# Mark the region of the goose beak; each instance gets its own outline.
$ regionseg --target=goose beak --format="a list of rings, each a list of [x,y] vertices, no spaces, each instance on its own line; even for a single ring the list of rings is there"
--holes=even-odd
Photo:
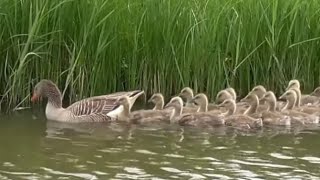
[[[153,100],[151,97],[150,100],[149,98],[147,102],[149,103],[152,103],[152,99]]]
[[[37,101],[38,101],[39,97],[38,95],[34,93],[31,98],[31,102],[33,102],[33,103]]]

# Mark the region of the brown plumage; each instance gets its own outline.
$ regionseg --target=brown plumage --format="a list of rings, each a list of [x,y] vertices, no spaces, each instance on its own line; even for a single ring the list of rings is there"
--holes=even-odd
[[[184,126],[184,125],[193,126],[219,126],[224,125],[224,121],[223,116],[216,115],[208,112],[202,112],[190,113],[182,114],[182,110],[183,102],[181,98],[179,97],[175,97],[170,100],[170,102],[166,105],[167,109],[169,107],[173,107],[174,111],[170,119],[172,123],[177,123]]]
[[[123,108],[122,112],[117,115],[116,119],[119,121],[124,121],[132,123],[143,123],[158,122],[162,122],[169,121],[172,111],[171,109],[159,110],[143,110],[131,111],[130,98],[127,96],[124,96],[120,97],[116,100],[115,105],[119,106],[123,106]],[[107,114],[111,114],[111,112]]]
[[[220,104],[224,102],[225,100],[230,99],[234,100],[236,102],[236,93],[234,89],[232,88],[226,88],[226,89],[219,91],[216,96],[216,103]],[[236,103],[236,111],[235,114],[242,114],[247,110],[248,106],[244,103],[240,102],[241,103]],[[221,108],[223,108],[222,106]]]
[[[242,101],[246,102],[250,104],[250,107],[246,112],[247,115],[257,118],[262,118],[263,124],[266,125],[279,125],[290,126],[291,124],[290,117],[282,114],[278,112],[276,112],[276,100],[274,94],[270,91],[263,94],[265,95],[260,99],[266,101],[268,105],[265,105],[268,107],[264,110],[262,110],[258,111],[259,101],[258,96],[254,93],[249,93]]]
[[[36,101],[40,98],[47,98],[48,102],[46,108],[46,116],[48,120],[52,120],[64,122],[103,122],[111,120],[106,115],[107,113],[114,109],[115,105],[114,104],[117,98],[123,95],[128,95],[130,98],[130,100],[133,104],[137,98],[145,92],[139,90],[126,92],[119,92],[112,94],[92,97],[81,100],[76,102],[65,108],[62,107],[62,98],[60,90],[58,88],[52,81],[44,79],[37,83],[34,88],[33,95],[31,99],[32,103]]]
[[[235,114],[236,112],[236,104],[234,100],[232,99],[228,99],[219,105],[219,106],[227,108],[228,111],[225,114],[225,124],[229,126],[240,128],[249,129],[259,128],[263,126],[262,119],[260,118],[254,118],[244,114]]]
[[[292,120],[296,120],[296,122],[302,121],[304,124],[311,124],[318,123],[319,121],[319,117],[313,114],[308,114],[295,109],[295,104],[297,99],[297,95],[295,91],[291,89],[289,89],[282,95],[278,98],[288,101],[287,102],[285,106],[281,111],[292,118]]]
[[[300,105],[312,105],[310,106],[318,105],[320,103],[320,99],[316,96],[314,96],[312,95],[314,93],[311,93],[311,95],[310,95],[304,94],[302,95],[301,93],[300,98]],[[286,89],[286,91],[290,89],[299,89],[300,91],[300,82],[296,79],[292,79],[294,80],[289,81],[288,85]]]
[[[149,102],[153,103],[155,105],[153,109],[154,110],[162,110],[164,106],[164,98],[162,94],[160,93],[156,93],[152,95],[148,101]]]
[[[216,104],[208,103],[208,99],[206,95],[204,93],[200,93],[193,97],[192,102],[199,106],[199,111],[197,112],[208,112],[206,111],[217,112],[217,113],[221,112],[219,108]]]

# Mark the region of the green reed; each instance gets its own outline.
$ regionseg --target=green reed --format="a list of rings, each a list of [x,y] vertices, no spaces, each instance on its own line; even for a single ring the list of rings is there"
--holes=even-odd
[[[149,93],[162,92],[169,97],[177,93],[185,86],[190,86],[197,92],[205,92],[213,99],[217,91],[228,86],[234,87],[243,96],[253,85],[261,84],[279,93],[283,91],[284,87],[290,79],[297,78],[302,82],[303,92],[308,92],[320,84],[319,74],[320,56],[319,46],[320,40],[320,0],[287,0],[208,0],[200,1],[188,0],[184,1],[174,0],[145,0],[141,1],[131,0],[51,0],[0,0],[0,84],[1,102],[11,107],[19,103],[28,104],[30,93],[34,85],[42,78],[50,79],[58,83],[67,100],[76,100],[84,97],[123,90],[142,89]]]

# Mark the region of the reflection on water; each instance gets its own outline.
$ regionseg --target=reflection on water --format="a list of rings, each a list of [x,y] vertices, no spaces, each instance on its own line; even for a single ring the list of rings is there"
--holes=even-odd
[[[317,179],[320,175],[320,127],[311,127],[307,129],[297,128],[266,128],[253,132],[241,132],[223,127],[215,129],[200,129],[188,127],[182,127],[166,124],[147,126],[138,126],[134,125],[101,123],[93,124],[66,124],[54,122],[48,122],[43,118],[34,117],[32,112],[27,111],[0,117],[0,179],[132,179],[232,179],[237,176],[246,179]]]

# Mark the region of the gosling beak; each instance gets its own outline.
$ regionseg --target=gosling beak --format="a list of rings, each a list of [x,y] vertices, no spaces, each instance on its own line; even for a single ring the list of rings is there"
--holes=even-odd
[[[117,106],[121,105],[119,104],[119,100],[116,100],[113,104]]]
[[[169,103],[165,105],[164,108],[165,109],[172,107],[174,107],[172,103]]]
[[[281,95],[279,98],[280,100],[284,100],[285,98],[285,94]]]
[[[246,100],[247,99],[243,98],[239,101],[242,102],[246,102]]]
[[[220,104],[215,105],[219,108],[224,107],[224,103],[220,103]]]

